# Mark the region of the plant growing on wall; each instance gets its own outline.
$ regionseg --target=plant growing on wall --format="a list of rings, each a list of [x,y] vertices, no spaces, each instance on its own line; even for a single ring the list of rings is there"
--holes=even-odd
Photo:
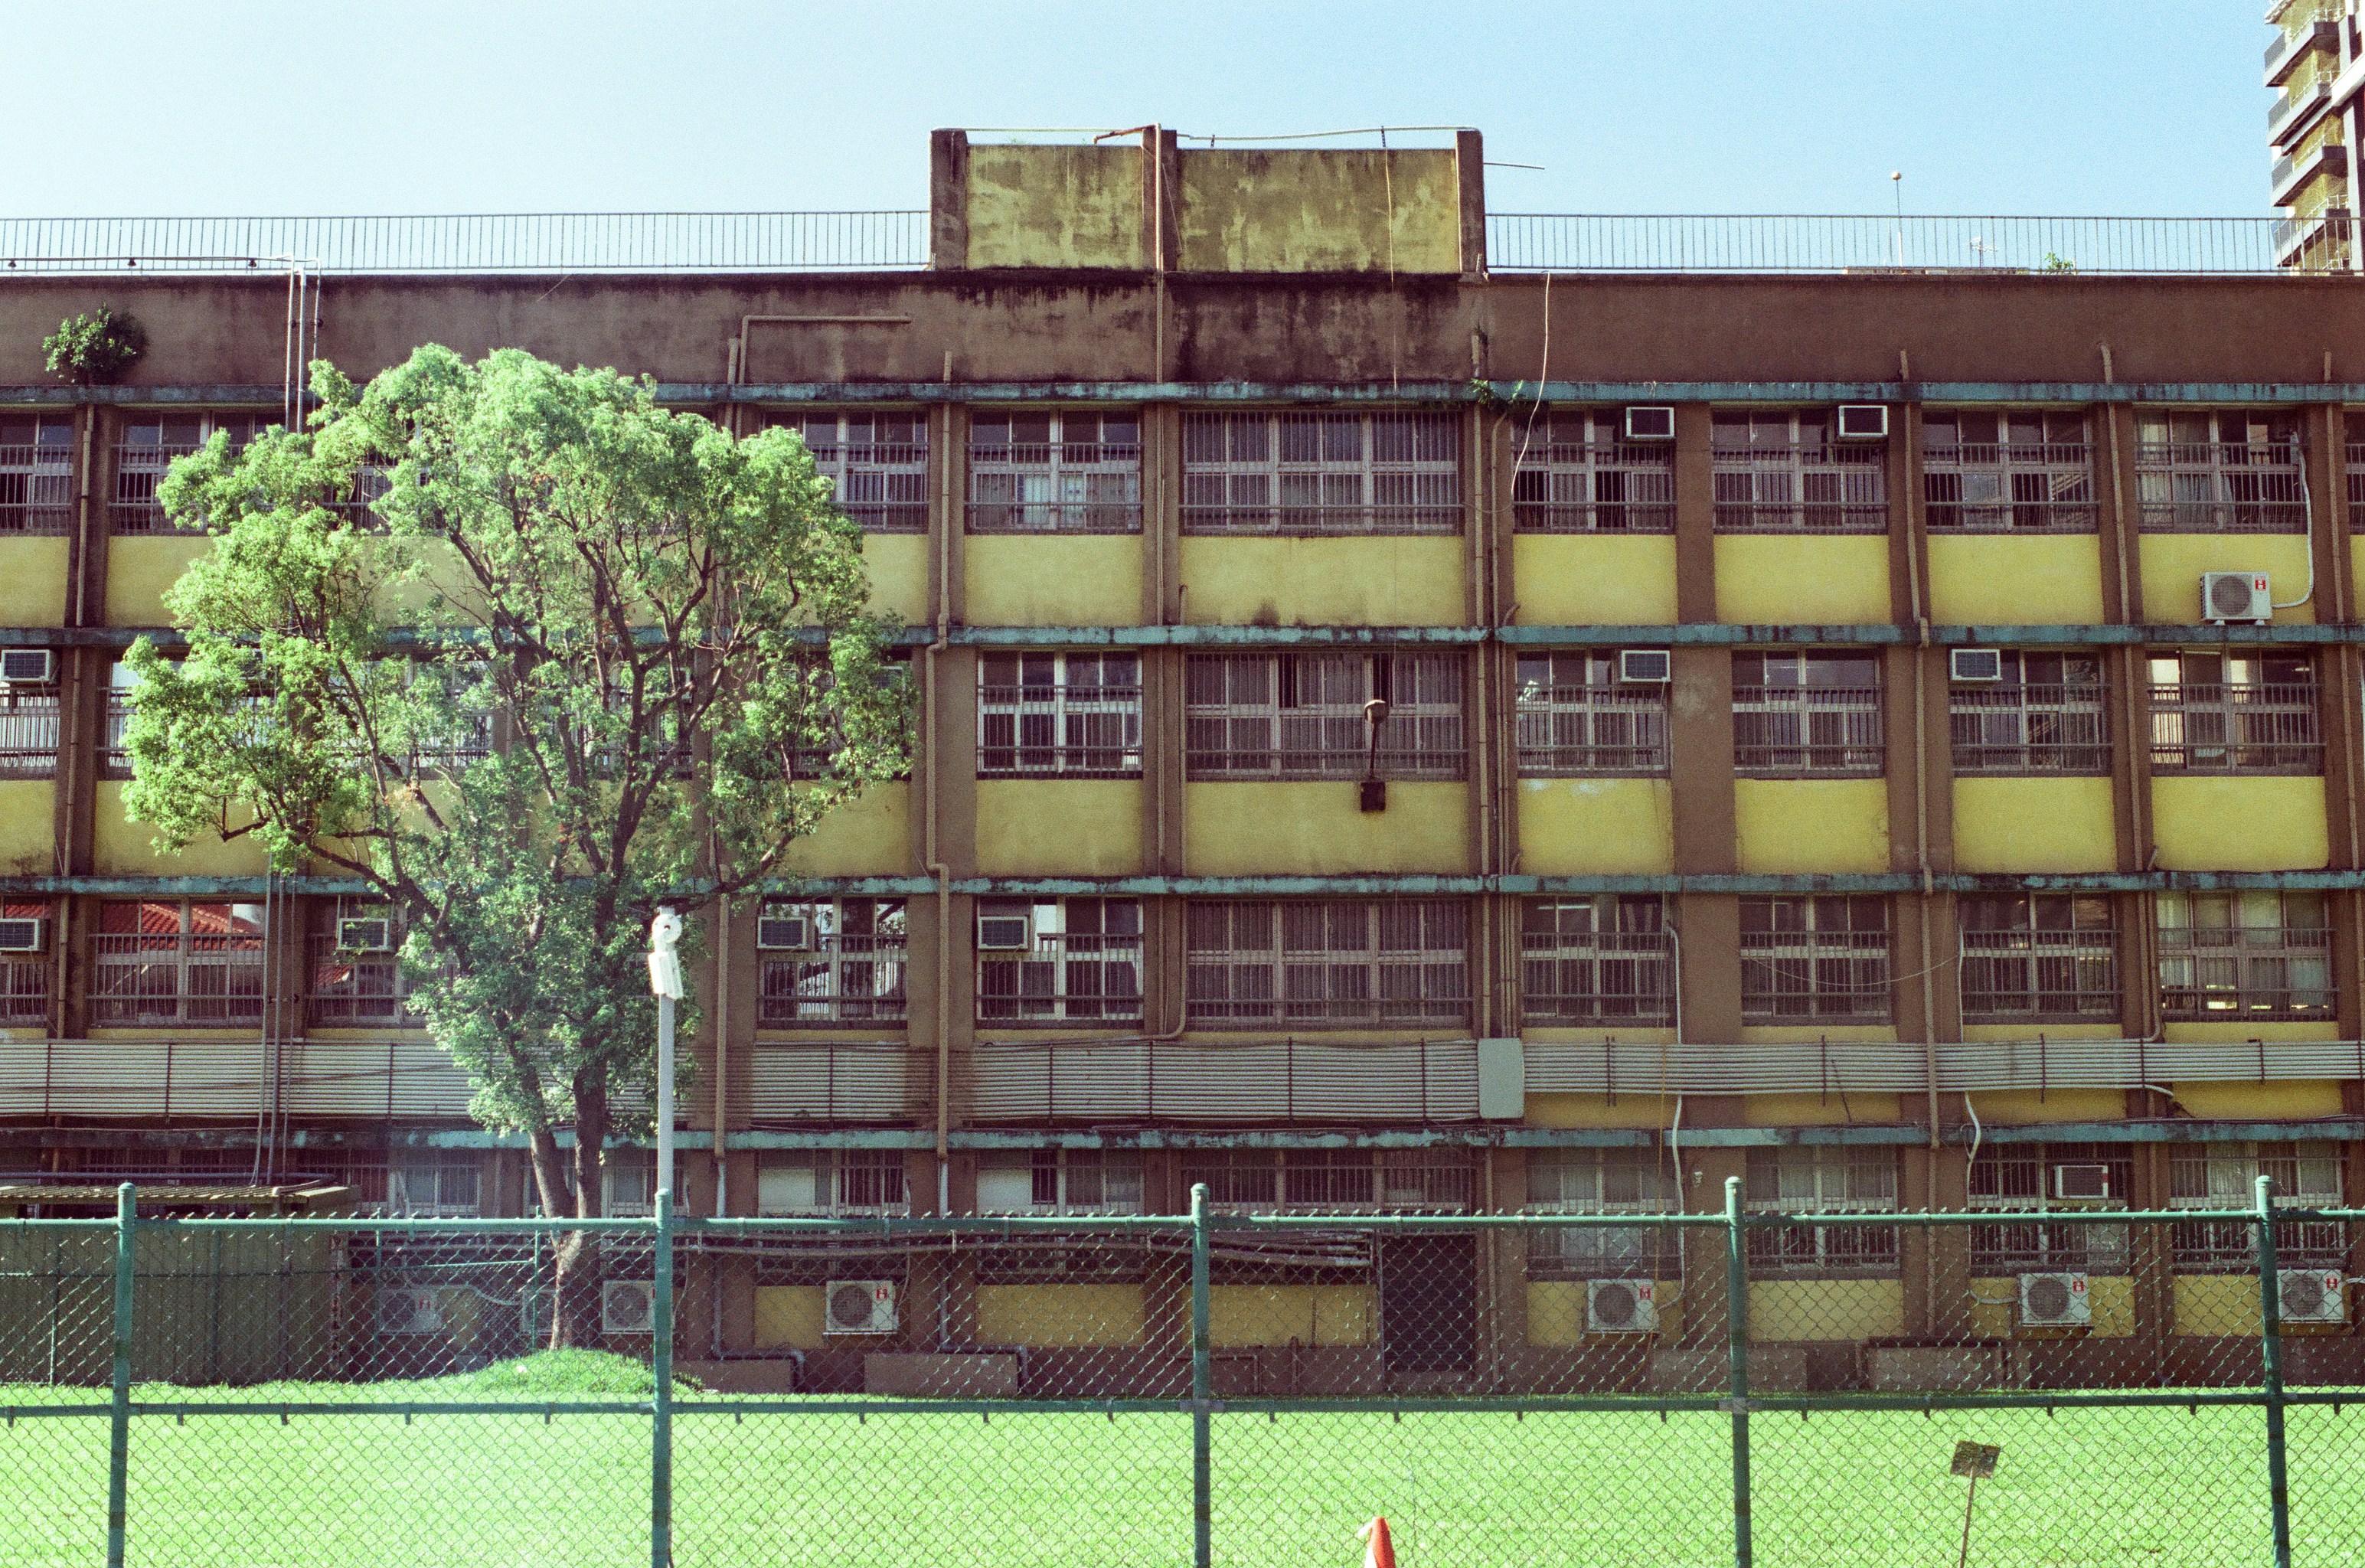
[[[47,369],[81,386],[115,383],[144,355],[149,342],[144,330],[134,318],[116,312],[112,307],[104,306],[63,319],[56,332],[44,340]]]

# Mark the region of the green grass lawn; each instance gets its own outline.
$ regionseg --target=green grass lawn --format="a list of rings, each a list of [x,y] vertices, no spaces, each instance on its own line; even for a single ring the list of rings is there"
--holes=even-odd
[[[294,1413],[141,1417],[132,1429],[129,1520],[132,1562],[190,1568],[646,1564],[647,1420],[631,1416],[307,1416],[302,1398],[570,1398],[645,1394],[646,1371],[606,1357],[567,1363],[539,1357],[459,1378],[398,1385],[207,1390],[141,1387],[141,1400],[289,1399]],[[1190,1421],[1184,1415],[751,1413],[724,1408],[677,1418],[676,1561],[682,1568],[768,1565],[1187,1563],[1190,1545]],[[1338,1414],[1220,1415],[1213,1425],[1216,1559],[1239,1565],[1359,1564],[1354,1531],[1373,1512],[1388,1514],[1406,1568],[1450,1564],[1731,1562],[1729,1418],[1720,1414]],[[1971,1557],[1976,1563],[2243,1563],[2269,1560],[2262,1414],[2256,1410],[2102,1410],[1761,1415],[1753,1420],[1756,1557],[1765,1564],[1951,1564],[1961,1526],[1964,1484],[1946,1473],[1955,1441],[1965,1437],[2003,1445],[2001,1470],[1979,1492]],[[0,1564],[85,1564],[102,1559],[106,1421],[21,1417],[0,1435]],[[2365,1562],[2365,1412],[2299,1407],[2289,1414],[2296,1563]],[[35,1404],[35,1390],[0,1390],[0,1403]]]

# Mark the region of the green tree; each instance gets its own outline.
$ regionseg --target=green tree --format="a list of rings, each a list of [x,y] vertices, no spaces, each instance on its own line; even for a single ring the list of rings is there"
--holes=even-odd
[[[411,1008],[471,1079],[478,1122],[524,1133],[545,1213],[598,1215],[603,1142],[650,1126],[656,1015],[643,958],[647,923],[661,902],[751,892],[828,810],[905,765],[909,691],[883,658],[890,629],[869,613],[860,539],[794,433],[777,430],[738,441],[703,418],[657,408],[650,388],[606,370],[566,371],[514,350],[473,364],[432,345],[359,388],[324,363],[312,369],[319,407],[303,433],[274,430],[235,453],[224,436],[174,465],[158,494],[174,521],[217,536],[165,598],[188,648],[174,663],[143,639],[133,646],[128,811],[173,848],[204,837],[255,837],[281,870],[316,869],[359,879],[404,915]],[[597,1334],[598,1249],[577,1232],[559,1248],[555,1344],[583,1343]]]

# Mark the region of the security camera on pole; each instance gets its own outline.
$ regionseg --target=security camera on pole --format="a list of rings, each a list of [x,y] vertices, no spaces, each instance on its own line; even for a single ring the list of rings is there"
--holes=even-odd
[[[678,945],[684,928],[681,915],[670,905],[659,908],[652,923],[648,962],[651,989],[658,1002],[658,1033],[656,1189],[668,1200],[675,1190],[675,1003],[687,995]]]

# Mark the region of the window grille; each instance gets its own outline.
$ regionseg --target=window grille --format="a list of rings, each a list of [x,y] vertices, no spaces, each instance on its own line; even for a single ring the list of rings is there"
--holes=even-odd
[[[1141,527],[1140,486],[1141,450],[1138,415],[1068,411],[981,414],[971,421],[969,452],[969,531],[974,532],[1136,533]]]
[[[1462,529],[1461,423],[1454,415],[1420,413],[1194,412],[1184,415],[1182,528],[1188,534],[1340,535],[1456,533]]]
[[[1676,1182],[1669,1163],[1660,1150],[1642,1148],[1558,1148],[1528,1151],[1526,1213],[1539,1215],[1679,1213]],[[1528,1271],[1531,1278],[1650,1278],[1675,1273],[1678,1263],[1673,1231],[1656,1228],[1564,1227],[1540,1226],[1528,1230]]]
[[[2351,517],[2365,517],[2365,417],[2352,416],[2347,421],[2348,439],[2345,443],[2345,486]]]
[[[989,1153],[980,1157],[976,1212],[985,1215],[1117,1215],[1143,1213],[1143,1180],[1140,1155],[1131,1151],[1082,1149],[1044,1149],[1009,1153]]]
[[[1740,907],[1743,1008],[1745,1022],[1769,1025],[1826,1023],[1887,1024],[1891,1018],[1891,953],[1888,903],[1877,895],[1742,899]]]
[[[869,532],[925,533],[927,528],[927,422],[923,413],[822,412],[778,413],[766,420],[768,427],[791,429],[800,434],[819,472],[831,480],[835,504]]]
[[[174,526],[157,499],[157,488],[174,461],[201,450],[216,432],[228,431],[233,450],[242,447],[273,423],[266,417],[254,415],[205,414],[138,419],[127,426],[115,450],[115,487],[110,507],[110,526],[117,534],[136,534],[171,532]]]
[[[1870,654],[1774,653],[1735,655],[1733,671],[1735,763],[1742,772],[1765,776],[1878,776],[1885,763],[1878,660]]]
[[[2204,411],[2146,413],[2138,417],[2136,468],[2141,531],[2150,532],[2303,533],[2308,522],[2298,426],[2295,416]]]
[[[1476,1189],[1474,1167],[1466,1152],[1451,1149],[1335,1149],[1331,1150],[1204,1150],[1184,1155],[1182,1185],[1207,1184],[1210,1205],[1234,1211],[1466,1213],[1474,1206]]]
[[[1516,719],[1519,773],[1529,777],[1664,776],[1668,771],[1667,722],[1669,685],[1618,682],[1618,653],[1611,650],[1521,655],[1519,659]]]
[[[1027,920],[1027,947],[1016,951],[981,949],[977,957],[976,1016],[978,1023],[1138,1021],[1142,1015],[1143,943],[1140,903],[1131,899],[1079,897],[1049,900],[981,899],[976,907],[979,923],[1016,916]]]
[[[2230,1142],[2170,1146],[2170,1209],[2245,1210],[2255,1206],[2257,1177],[2270,1176],[2277,1206],[2335,1209],[2343,1205],[2342,1146],[2331,1141]],[[2181,1222],[2170,1227],[2173,1264],[2179,1271],[2250,1273],[2257,1267],[2257,1226],[2247,1222]],[[2276,1226],[2278,1262],[2283,1268],[2347,1269],[2346,1228],[2338,1222],[2296,1221]]]
[[[2092,476],[2092,458],[2084,415],[2078,412],[1991,412],[1944,410],[1928,412],[1922,422],[1923,484],[1926,524],[1933,532],[2090,533],[2099,526]]]
[[[2093,655],[2001,651],[2004,678],[1996,682],[1956,682],[1949,689],[1954,771],[1959,774],[2105,776],[2110,770],[2109,727],[2101,659]]]
[[[1827,409],[1794,413],[1779,411],[1729,411],[1713,414],[1711,434],[1715,528],[1721,532],[1882,533],[1888,530],[1887,442],[1833,440],[1834,415]]]
[[[2316,677],[2312,661],[2303,655],[2186,652],[2154,655],[2151,658],[2152,763],[2155,772],[2224,775],[2315,775],[2322,770],[2322,751]]]
[[[850,898],[818,902],[767,901],[759,917],[765,921],[803,917],[813,943],[810,951],[761,953],[759,1024],[771,1028],[902,1021],[906,1015],[905,975],[908,947],[905,905],[901,899]]]
[[[389,493],[391,487],[390,470],[386,465],[363,464],[356,466],[352,481],[328,499],[325,508],[356,529],[375,531],[384,525],[373,509],[375,502]]]
[[[1188,910],[1188,1009],[1194,1026],[1217,1028],[1462,1025],[1469,1009],[1467,912],[1462,902],[1447,900],[1352,900],[1301,902],[1194,902]]]
[[[480,1214],[480,1163],[473,1158],[429,1159],[404,1159],[390,1164],[387,1172],[387,1197],[382,1209],[391,1215],[439,1217],[475,1217]]]
[[[357,1025],[411,1026],[405,1002],[410,989],[400,969],[398,952],[404,935],[403,922],[392,906],[342,899],[324,906],[330,928],[310,937],[311,974],[308,1009],[312,1025],[345,1028]],[[384,920],[391,944],[386,951],[361,951],[343,948],[339,943],[342,921],[349,918]]]
[[[1360,779],[1369,769],[1380,778],[1461,779],[1466,766],[1463,663],[1457,653],[1194,654],[1187,663],[1186,747],[1188,776],[1194,779]],[[1376,752],[1364,704],[1374,696],[1389,700],[1388,716],[1377,725]]]
[[[2107,1022],[2119,1017],[2121,1002],[2116,969],[2116,932],[2111,902],[2106,898],[2062,894],[1967,895],[1959,902],[1961,1003],[1966,1023]]]
[[[55,777],[60,738],[60,695],[56,685],[43,686],[0,686],[0,778],[37,779]]]
[[[1038,653],[1020,654],[985,653],[979,658],[978,773],[984,777],[1041,776],[1138,777],[1142,768],[1140,658],[1131,654]]]
[[[2064,1271],[2108,1274],[2127,1272],[2131,1263],[2128,1231],[2124,1226],[2067,1223],[2048,1217],[2056,1215],[2126,1209],[2132,1190],[2133,1164],[2125,1145],[2102,1144],[1987,1144],[1971,1164],[1968,1181],[1969,1208],[1992,1212],[2026,1211],[2026,1222],[1971,1227],[1971,1271],[1974,1275],[2015,1275],[2022,1272]],[[2109,1193],[2103,1197],[2064,1197],[2057,1174],[2064,1167],[2077,1168],[2089,1180],[2097,1175]]]
[[[1519,532],[1556,533],[1592,532],[1669,533],[1675,530],[1673,442],[1635,442],[1621,439],[1622,410],[1564,410],[1547,412],[1519,430],[1514,441],[1519,454],[1513,497],[1515,527]]]
[[[904,1215],[910,1213],[910,1197],[903,1152],[899,1149],[852,1149],[761,1157],[757,1169],[757,1213],[766,1216],[835,1216]]]
[[[1748,1149],[1743,1187],[1750,1208],[1763,1212],[1822,1213],[1889,1213],[1898,1206],[1897,1155],[1886,1148],[1808,1147]],[[1889,1226],[1791,1226],[1749,1230],[1748,1250],[1751,1266],[1762,1272],[1844,1274],[1893,1271],[1899,1265],[1898,1230]]]
[[[48,1022],[55,959],[50,952],[0,956],[0,1025],[40,1026]],[[41,920],[51,942],[55,943],[54,908],[43,902],[0,902],[0,918]]]
[[[1659,896],[1605,894],[1576,898],[1528,900],[1524,907],[1522,935],[1522,1009],[1530,1025],[1621,1025],[1660,1026],[1672,1021],[1675,980],[1672,945]]]
[[[221,1025],[260,1022],[262,1014],[264,924],[262,904],[162,901],[102,903],[95,949],[92,1002],[95,1021],[103,1025],[187,1024]]]
[[[2162,891],[2157,898],[2159,980],[2164,1017],[2177,1021],[2329,1020],[2335,1015],[2337,997],[2331,969],[2331,932],[2322,893],[2254,890],[2239,891]]]
[[[73,515],[73,428],[70,419],[0,418],[0,535],[63,535],[70,532]]]

